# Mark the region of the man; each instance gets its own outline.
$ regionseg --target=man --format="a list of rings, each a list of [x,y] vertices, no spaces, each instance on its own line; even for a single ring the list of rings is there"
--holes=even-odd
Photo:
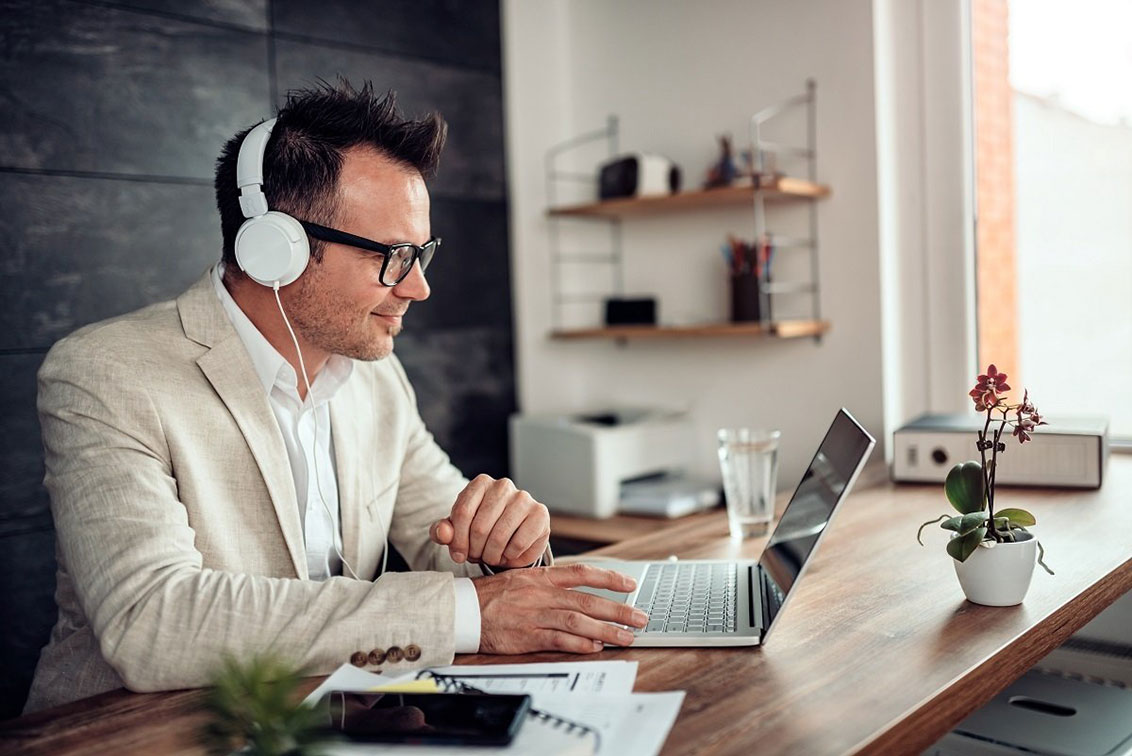
[[[591,567],[534,567],[547,547],[550,526],[546,508],[505,479],[464,479],[424,429],[411,388],[391,349],[410,304],[430,296],[425,270],[435,251],[425,179],[436,167],[447,129],[438,115],[411,122],[398,116],[392,93],[381,99],[344,83],[293,93],[275,121],[231,139],[218,162],[216,188],[224,243],[222,263],[177,299],[83,329],[55,345],[40,370],[39,408],[47,457],[47,480],[57,532],[59,620],[40,659],[26,710],[34,710],[122,686],[141,691],[203,686],[224,654],[240,658],[271,651],[314,673],[327,673],[344,662],[390,671],[451,662],[455,652],[520,653],[541,650],[595,652],[605,643],[628,645],[633,635],[614,624],[642,626],[644,614],[571,587],[632,590],[630,578]],[[387,540],[403,554],[414,572],[379,575]],[[284,274],[271,268],[281,248]]]

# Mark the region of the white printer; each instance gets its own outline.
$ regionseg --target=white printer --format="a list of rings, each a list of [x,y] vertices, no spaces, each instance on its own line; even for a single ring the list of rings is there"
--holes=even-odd
[[[651,409],[620,409],[574,415],[550,414],[514,415],[510,421],[511,473],[514,481],[553,511],[599,518],[610,517],[618,512],[622,482],[650,475],[679,472],[687,468],[692,436],[691,424],[683,413]]]

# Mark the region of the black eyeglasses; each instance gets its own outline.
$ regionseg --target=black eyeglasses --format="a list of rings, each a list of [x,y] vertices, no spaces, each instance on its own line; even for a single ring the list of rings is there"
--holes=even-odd
[[[420,246],[406,242],[389,245],[345,232],[306,221],[299,221],[309,235],[323,241],[342,244],[382,255],[383,261],[380,276],[381,283],[388,287],[396,286],[409,274],[415,262],[419,261],[423,272],[427,269],[441,241],[437,236]]]

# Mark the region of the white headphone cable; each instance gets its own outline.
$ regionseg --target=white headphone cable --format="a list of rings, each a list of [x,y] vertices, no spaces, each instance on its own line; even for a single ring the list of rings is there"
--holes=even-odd
[[[311,401],[315,427],[315,442],[317,446],[318,432],[318,413],[314,403],[311,386],[301,351],[295,334],[283,307],[279,293],[279,282],[275,281],[272,287],[280,313],[291,337],[297,353],[303,380],[307,390],[307,396]],[[316,466],[313,471],[320,500],[325,511],[332,524],[336,521],[331,512],[321,488],[321,482],[317,467],[317,449],[315,456]],[[354,579],[360,579],[337,545],[337,534],[332,534],[331,544],[342,563]],[[389,546],[384,524],[378,512],[377,519],[382,531],[383,539],[385,543],[382,555],[382,564],[379,576],[386,571]]]

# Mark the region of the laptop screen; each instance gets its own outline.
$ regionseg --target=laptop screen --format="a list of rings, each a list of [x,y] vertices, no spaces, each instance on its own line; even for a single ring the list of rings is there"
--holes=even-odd
[[[843,409],[839,411],[777,525],[759,562],[764,600],[764,633],[769,629],[811,555],[819,539],[829,522],[837,505],[867,458],[875,440]]]

